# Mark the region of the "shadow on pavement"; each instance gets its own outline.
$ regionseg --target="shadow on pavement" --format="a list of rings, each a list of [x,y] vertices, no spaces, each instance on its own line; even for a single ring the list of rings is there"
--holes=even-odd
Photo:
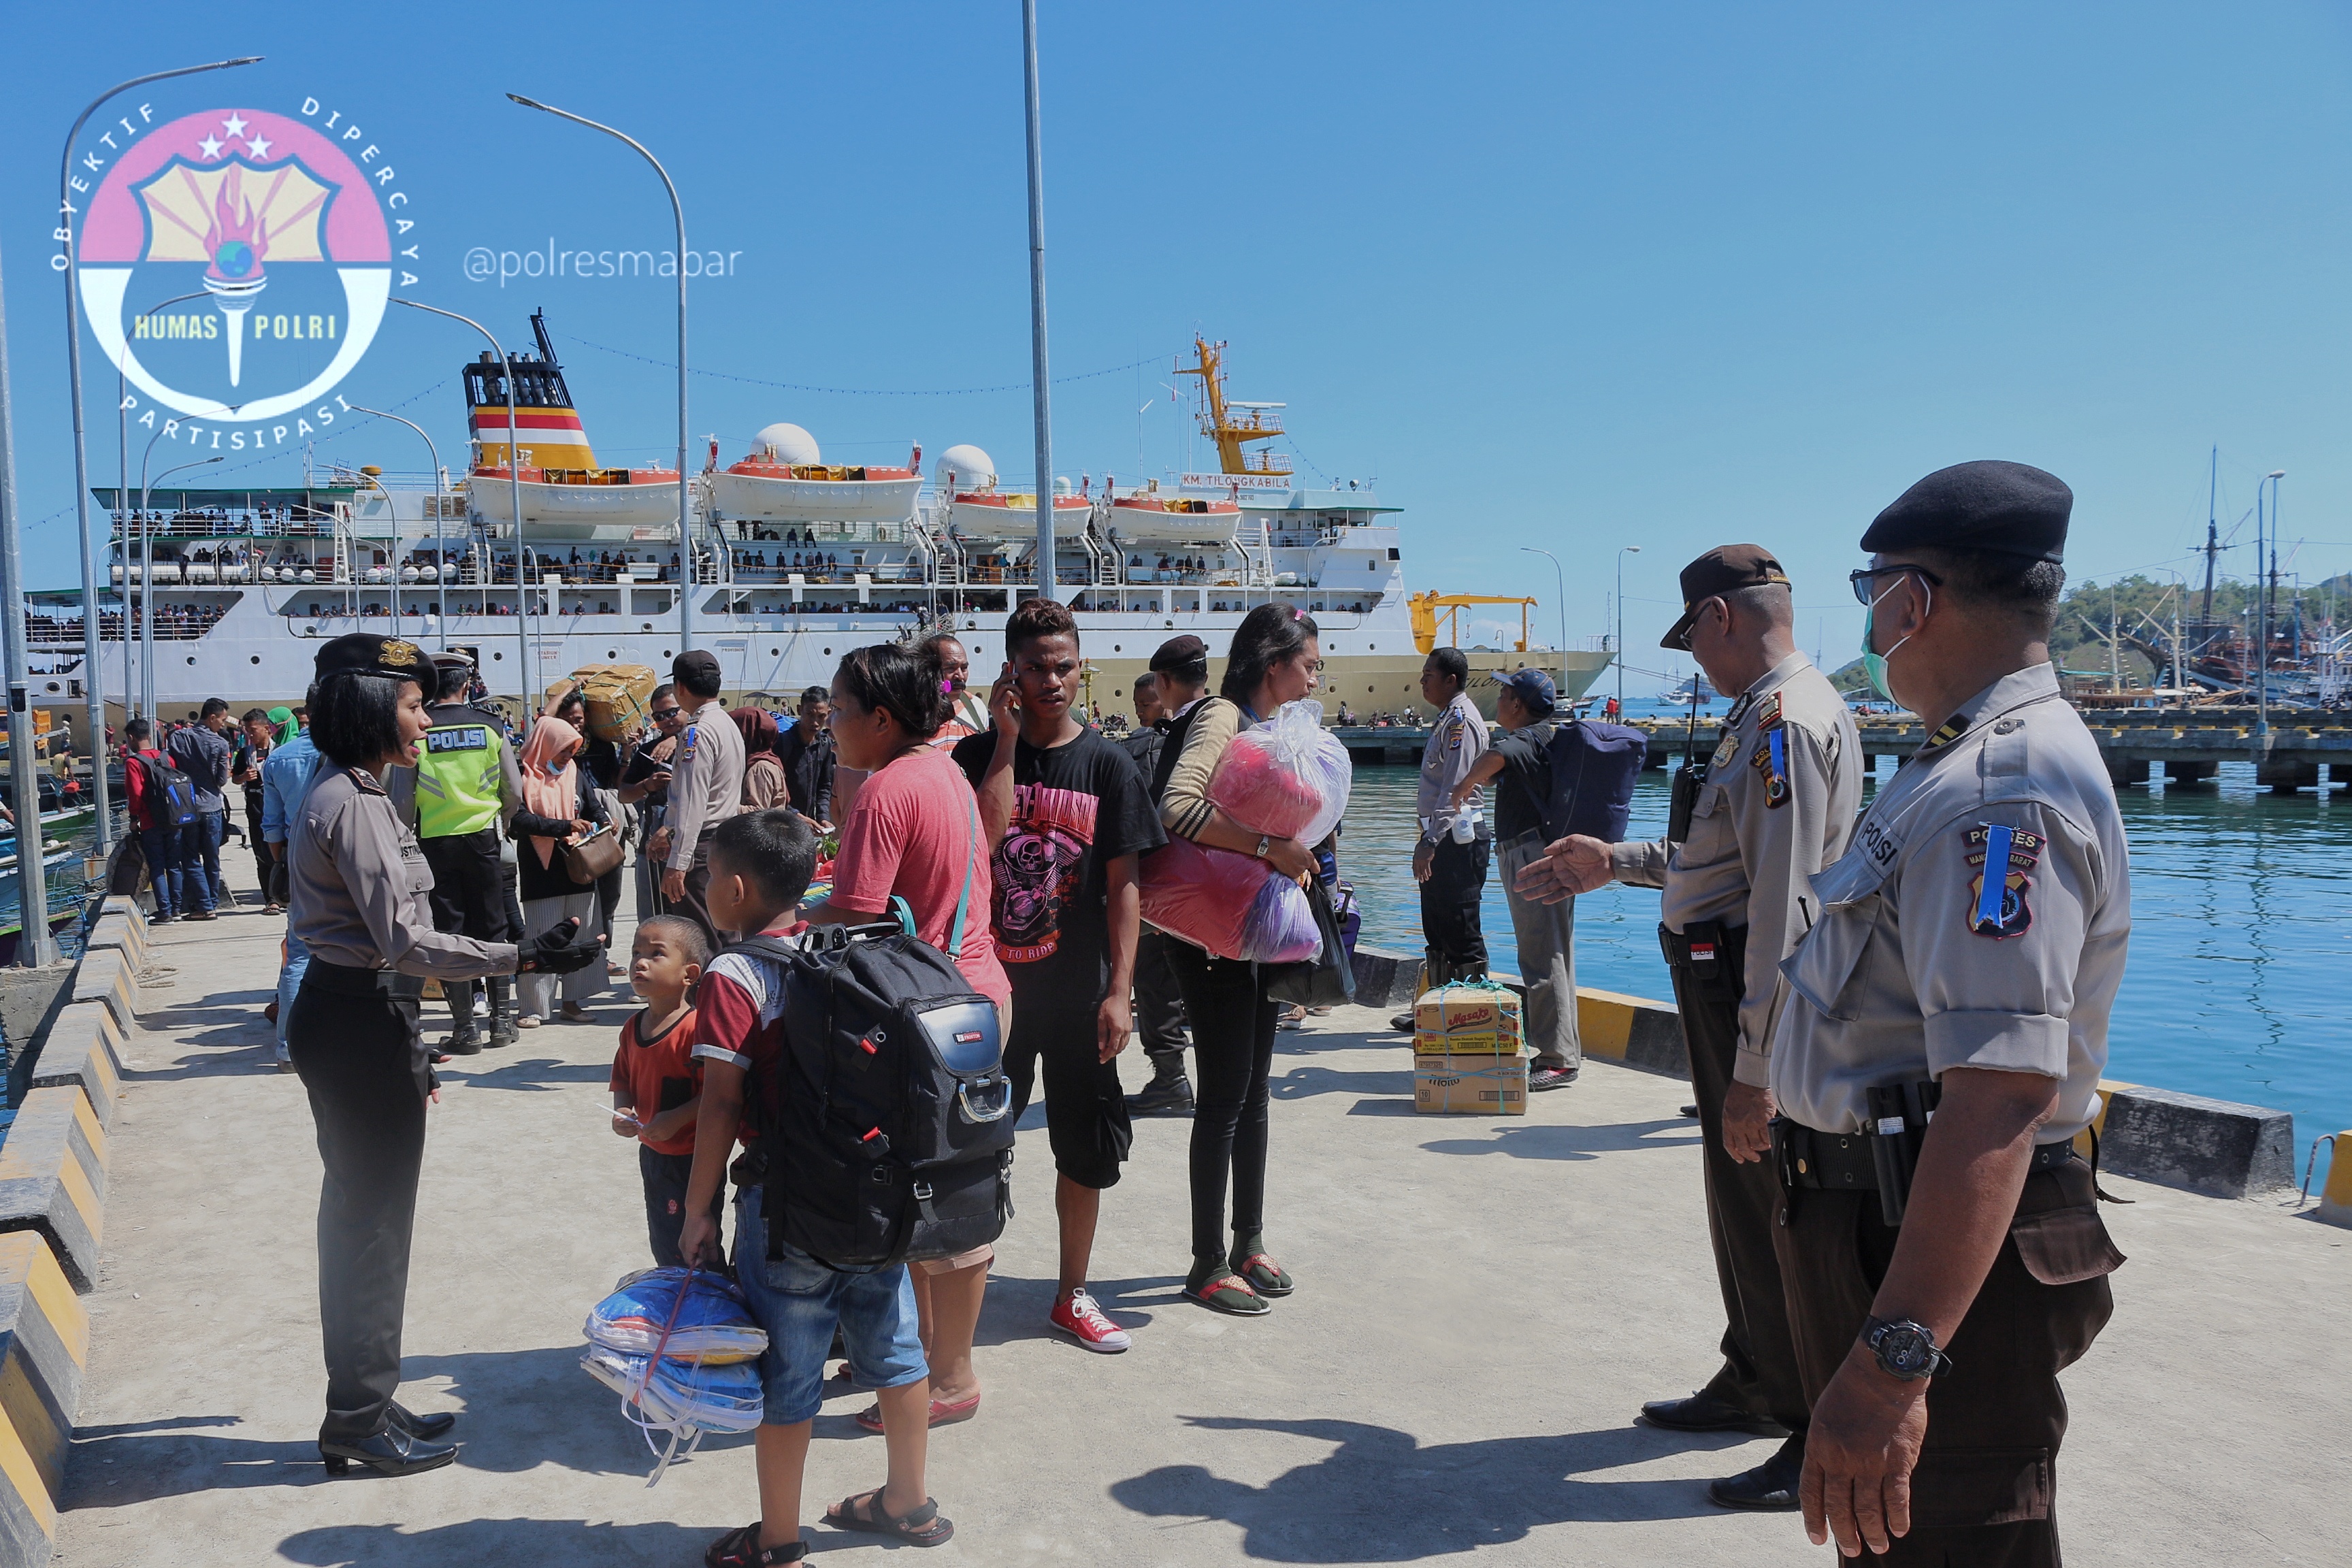
[[[1223,1479],[1199,1466],[1167,1466],[1110,1485],[1113,1499],[1136,1512],[1158,1517],[1226,1520],[1244,1531],[1244,1552],[1252,1558],[1307,1563],[1412,1561],[1520,1541],[1538,1528],[1574,1521],[1658,1520],[1714,1515],[1699,1484],[1689,1480],[1581,1480],[1579,1475],[1654,1458],[1665,1450],[1654,1436],[1633,1427],[1551,1436],[1503,1437],[1424,1447],[1407,1432],[1350,1421],[1190,1417],[1189,1424],[1211,1431],[1272,1431],[1339,1446],[1326,1458],[1286,1470],[1262,1487]]]
[[[625,1524],[517,1518],[475,1520],[413,1531],[395,1525],[343,1525],[299,1531],[282,1540],[277,1551],[284,1561],[323,1568],[369,1564],[607,1563],[686,1563],[700,1562],[702,1550],[733,1525],[721,1523],[695,1527],[666,1522]],[[746,1510],[757,1507],[747,1498]]]
[[[501,1060],[500,1056],[523,1047],[517,1047],[471,1057],[457,1057],[435,1068],[443,1080],[476,1089],[537,1092],[547,1091],[560,1085],[593,1084],[601,1087],[609,1083],[612,1069],[609,1059],[589,1062],[567,1062],[552,1057],[538,1056]]]
[[[1578,1161],[1597,1158],[1600,1154],[1696,1146],[1703,1142],[1695,1125],[1680,1118],[1653,1121],[1596,1125],[1536,1124],[1504,1126],[1491,1138],[1434,1141],[1421,1145],[1426,1152],[1461,1155],[1505,1154],[1515,1158]],[[1654,1136],[1669,1130],[1685,1135],[1671,1137]]]
[[[1413,1091],[1410,1066],[1394,1070],[1348,1071],[1315,1066],[1295,1067],[1270,1080],[1270,1092],[1276,1100],[1293,1100],[1330,1093],[1385,1094],[1404,1096],[1408,1103]]]

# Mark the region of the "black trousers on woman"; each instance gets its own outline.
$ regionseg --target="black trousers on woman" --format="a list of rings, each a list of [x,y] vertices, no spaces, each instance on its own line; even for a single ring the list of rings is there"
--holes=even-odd
[[[1228,1250],[1224,1224],[1228,1179],[1232,1189],[1232,1231],[1236,1237],[1255,1237],[1263,1229],[1268,1138],[1269,1073],[1279,1005],[1267,998],[1257,964],[1213,957],[1187,942],[1172,940],[1165,945],[1194,1036],[1196,1106],[1190,1152],[1193,1258],[1223,1258]]]
[[[429,1058],[421,1049],[415,979],[333,964],[313,958],[292,1005],[288,1030],[289,1053],[310,1097],[324,1172],[317,1225],[320,1320],[328,1384],[321,1443],[358,1443],[383,1432],[400,1380],[403,1327],[414,1215],[432,1081]]]

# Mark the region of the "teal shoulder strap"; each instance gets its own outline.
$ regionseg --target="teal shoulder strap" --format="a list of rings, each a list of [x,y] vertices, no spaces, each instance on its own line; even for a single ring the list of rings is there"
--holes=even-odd
[[[980,827],[972,797],[967,793],[968,849],[967,866],[947,949],[947,955],[951,962],[960,958],[962,938],[966,924],[970,896],[976,871],[979,831]]]

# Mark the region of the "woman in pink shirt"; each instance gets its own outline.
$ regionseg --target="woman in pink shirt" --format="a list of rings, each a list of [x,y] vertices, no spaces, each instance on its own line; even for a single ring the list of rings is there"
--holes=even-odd
[[[843,821],[829,901],[804,913],[810,923],[866,923],[887,918],[893,898],[906,899],[921,939],[946,952],[960,907],[964,910],[961,942],[950,955],[971,986],[995,1002],[1002,1019],[1009,1019],[1011,985],[994,950],[989,855],[971,788],[950,754],[931,745],[950,707],[936,655],[886,643],[855,649],[843,659],[832,685],[831,725],[839,768],[862,770],[866,775]],[[985,1247],[952,1258],[918,1262],[911,1269],[930,1375],[930,1425],[969,1420],[978,1410],[981,1390],[971,1355],[992,1248]],[[880,1430],[878,1405],[856,1417],[868,1429]]]

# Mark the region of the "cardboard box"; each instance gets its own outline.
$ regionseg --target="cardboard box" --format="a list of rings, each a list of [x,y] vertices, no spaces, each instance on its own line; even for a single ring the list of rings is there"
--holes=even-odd
[[[1523,1115],[1527,1113],[1528,1059],[1523,1054],[1493,1057],[1416,1056],[1413,1074],[1416,1112],[1444,1114]]]
[[[1520,996],[1500,986],[1450,985],[1424,992],[1416,1001],[1414,1011],[1416,1051],[1429,1054],[1506,1054],[1524,1040]]]

